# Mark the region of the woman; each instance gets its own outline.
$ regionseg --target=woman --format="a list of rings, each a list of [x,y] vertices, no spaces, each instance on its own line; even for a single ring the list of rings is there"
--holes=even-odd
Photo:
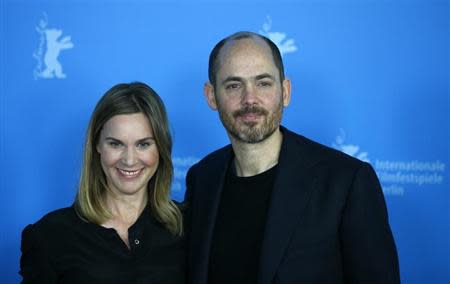
[[[25,227],[22,238],[21,274],[25,283],[185,283],[185,266],[184,245],[182,235],[182,219],[180,211],[174,202],[170,200],[169,191],[173,173],[171,158],[172,141],[170,136],[165,108],[159,96],[148,86],[142,83],[118,84],[107,92],[98,103],[94,111],[89,124],[84,152],[84,159],[79,188],[74,205],[48,214],[35,224]]]

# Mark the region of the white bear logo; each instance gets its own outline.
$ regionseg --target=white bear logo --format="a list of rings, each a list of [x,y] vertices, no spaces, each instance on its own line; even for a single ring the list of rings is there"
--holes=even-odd
[[[41,36],[41,41],[40,45],[38,49],[33,55],[38,61],[38,65],[34,71],[35,79],[39,78],[59,78],[61,79],[66,78],[66,74],[64,74],[61,63],[58,60],[61,51],[66,49],[70,49],[74,47],[70,36],[66,36],[61,39],[60,38],[63,32],[62,30],[58,29],[50,29],[46,28],[48,22],[45,14],[44,13],[45,19],[41,21],[37,29]],[[44,48],[45,43],[45,53],[43,52]],[[45,64],[45,68],[43,68],[43,63]]]
[[[263,24],[263,30],[259,32],[265,36],[269,38],[271,40],[276,44],[280,51],[281,55],[288,53],[291,53],[297,51],[297,47],[293,39],[286,39],[286,34],[284,33],[278,32],[274,32],[270,31],[272,27],[272,21],[270,17],[271,16],[266,16],[267,22]]]
[[[367,152],[359,152],[360,148],[359,146],[350,144],[344,144],[345,140],[345,133],[343,129],[340,129],[340,135],[337,136],[335,141],[336,141],[332,146],[336,149],[341,151],[362,161],[366,162],[370,162]]]

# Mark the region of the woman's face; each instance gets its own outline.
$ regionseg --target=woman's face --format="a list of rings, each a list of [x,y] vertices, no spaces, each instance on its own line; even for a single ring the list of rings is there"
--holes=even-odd
[[[147,186],[151,178],[155,173],[158,167],[159,159],[159,154],[153,134],[153,131],[146,116],[140,112],[135,114],[117,115],[108,120],[103,127],[100,134],[100,138],[96,148],[100,156],[101,164],[106,177],[108,188],[114,195],[125,195],[146,194]]]

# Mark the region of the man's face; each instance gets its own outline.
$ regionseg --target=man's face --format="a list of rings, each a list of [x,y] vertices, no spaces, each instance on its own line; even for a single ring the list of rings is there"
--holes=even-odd
[[[259,39],[243,39],[230,42],[224,46],[219,55],[219,67],[216,76],[216,86],[204,86],[208,102],[211,107],[218,110],[221,120],[229,135],[236,140],[247,143],[257,143],[263,141],[279,128],[281,120],[283,108],[288,105],[290,97],[290,84],[288,80],[281,82],[279,76],[279,72],[274,63],[270,49],[265,42]]]

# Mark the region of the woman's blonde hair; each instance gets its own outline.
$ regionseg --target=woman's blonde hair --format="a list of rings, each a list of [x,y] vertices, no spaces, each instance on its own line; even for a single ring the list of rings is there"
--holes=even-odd
[[[173,167],[171,158],[172,142],[166,111],[163,102],[154,90],[144,83],[136,82],[128,84],[117,84],[107,91],[97,104],[91,117],[87,132],[79,187],[75,202],[75,208],[78,214],[92,223],[101,224],[113,216],[106,205],[105,198],[107,187],[106,178],[101,166],[100,156],[96,149],[102,128],[109,119],[116,115],[142,113],[147,117],[153,132],[159,154],[159,165],[157,170],[148,185],[148,200],[153,216],[167,228],[173,235],[181,235],[183,230],[181,213],[177,206],[170,198],[170,190],[173,174]]]

